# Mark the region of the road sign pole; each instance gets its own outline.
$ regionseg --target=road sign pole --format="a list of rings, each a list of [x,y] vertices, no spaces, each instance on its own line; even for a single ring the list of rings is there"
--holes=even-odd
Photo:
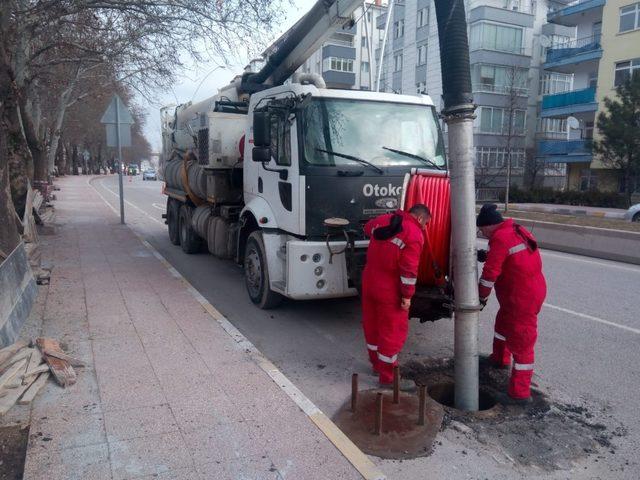
[[[120,209],[121,224],[125,224],[124,213],[123,181],[122,154],[120,134],[119,104],[120,102],[116,99],[115,106],[116,137],[117,148],[118,152],[119,178],[119,187]]]

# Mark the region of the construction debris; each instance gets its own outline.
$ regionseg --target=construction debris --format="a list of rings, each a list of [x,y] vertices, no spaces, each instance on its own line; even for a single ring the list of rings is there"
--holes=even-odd
[[[14,404],[26,405],[30,403],[52,375],[59,384],[64,387],[75,384],[77,376],[73,367],[84,367],[84,362],[65,353],[57,341],[49,338],[38,338],[31,345],[21,341],[15,343],[0,350],[0,415],[5,415]]]

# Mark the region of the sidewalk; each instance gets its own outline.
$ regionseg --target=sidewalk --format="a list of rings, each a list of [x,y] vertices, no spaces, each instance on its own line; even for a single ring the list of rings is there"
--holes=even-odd
[[[85,359],[90,366],[79,371],[77,384],[64,390],[50,382],[32,405],[30,437],[24,479],[127,479],[131,478],[196,479],[358,479],[362,476],[281,386],[273,380],[279,372],[259,364],[259,352],[238,333],[232,337],[217,318],[204,309],[186,284],[166,267],[102,201],[85,177],[69,177],[59,182],[61,187],[56,204],[58,231],[44,247],[43,256],[54,265],[47,292],[41,292],[39,303],[42,327],[31,325],[29,330],[63,341],[72,355]]]

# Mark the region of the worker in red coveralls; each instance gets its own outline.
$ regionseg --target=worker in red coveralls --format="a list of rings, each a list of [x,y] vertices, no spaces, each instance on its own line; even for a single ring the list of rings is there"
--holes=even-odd
[[[482,207],[477,219],[477,225],[489,242],[488,252],[479,251],[478,259],[485,262],[479,285],[480,302],[485,306],[493,287],[500,306],[496,319],[492,353],[490,357],[491,364],[498,368],[509,368],[513,356],[513,364],[506,402],[521,404],[531,401],[530,386],[534,368],[534,348],[537,337],[537,316],[540,311],[546,296],[546,283],[542,271],[542,263],[536,239],[530,232],[510,219],[504,220],[495,204],[487,204]]]
[[[417,280],[419,262],[424,242],[424,230],[431,217],[429,210],[424,204],[416,204],[407,213],[401,210],[374,218],[365,225],[365,234],[371,239],[367,253],[366,265],[363,274],[362,288],[363,328],[369,356],[375,374],[379,375],[380,387],[388,387],[393,385],[393,370],[408,333],[408,315]],[[402,382],[401,388],[408,389],[414,385],[409,382]]]

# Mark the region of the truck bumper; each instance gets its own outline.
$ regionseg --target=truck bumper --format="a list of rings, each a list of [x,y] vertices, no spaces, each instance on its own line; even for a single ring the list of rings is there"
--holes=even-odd
[[[286,287],[283,295],[296,300],[311,299],[336,298],[354,296],[358,294],[357,285],[350,281],[348,264],[347,260],[349,253],[346,241],[338,242],[307,241],[295,240],[289,240],[286,244]],[[369,241],[355,241],[355,251],[361,253],[366,250]]]

